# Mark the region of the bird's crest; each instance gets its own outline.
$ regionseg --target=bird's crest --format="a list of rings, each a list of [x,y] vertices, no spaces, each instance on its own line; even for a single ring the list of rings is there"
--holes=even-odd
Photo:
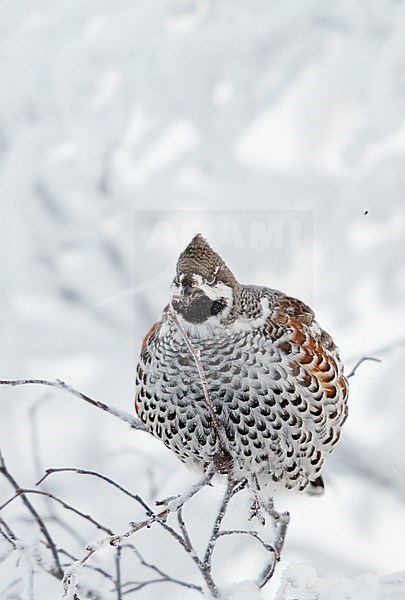
[[[209,279],[214,277],[218,277],[222,280],[232,280],[236,281],[232,273],[226,265],[222,258],[211,247],[201,234],[196,234],[186,248],[180,255],[177,264],[177,275],[186,274],[199,274],[205,279]]]

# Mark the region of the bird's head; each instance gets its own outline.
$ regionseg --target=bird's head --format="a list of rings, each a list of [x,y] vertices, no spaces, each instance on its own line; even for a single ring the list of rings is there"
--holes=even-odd
[[[182,316],[188,323],[197,324],[212,322],[216,320],[223,321],[229,316],[235,301],[235,292],[238,286],[237,281],[222,259],[209,245],[200,234],[197,234],[186,248],[180,255],[177,263],[176,274],[172,287],[172,297],[171,304],[174,311]]]

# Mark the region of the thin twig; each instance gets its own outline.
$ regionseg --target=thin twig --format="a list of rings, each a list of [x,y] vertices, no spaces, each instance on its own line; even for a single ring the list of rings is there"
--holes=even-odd
[[[260,536],[257,531],[247,530],[239,530],[223,530],[219,532],[218,537],[221,537],[235,535],[247,535],[259,541],[262,546],[268,551],[273,553],[277,558],[277,553],[275,547],[270,544],[264,541]]]
[[[232,497],[244,489],[248,486],[248,481],[246,478],[240,480],[235,484],[233,489],[232,490],[231,497]]]
[[[225,516],[226,512],[229,502],[232,497],[232,493],[235,486],[235,483],[230,476],[228,478],[227,487],[222,501],[216,518],[214,524],[212,532],[205,552],[204,558],[204,562],[209,568],[211,565],[211,561],[213,552],[215,548],[216,542],[218,538],[221,525]]]
[[[116,546],[121,545],[123,540],[129,537],[134,533],[145,527],[149,527],[159,518],[166,518],[168,512],[168,508],[165,511],[146,520],[138,523],[131,523],[131,529],[128,531],[120,535],[111,535],[103,539],[96,543],[87,545],[87,554],[74,563],[65,571],[63,579],[64,589],[64,597],[68,597],[68,594],[71,594],[72,588],[75,589],[75,583],[78,572],[97,551],[109,545]]]
[[[380,356],[389,353],[393,350],[399,347],[405,346],[405,336],[392,341],[384,346],[381,346],[372,350],[372,354]],[[348,358],[348,363],[358,359],[359,355],[355,355]]]
[[[72,472],[83,475],[90,475],[99,478],[113,486],[139,503],[145,509],[147,513],[152,514],[154,513],[150,508],[142,499],[138,494],[134,494],[123,487],[110,478],[95,471],[77,468],[64,467],[66,468],[53,468],[47,469],[44,475],[37,481],[36,485],[40,484],[51,475],[55,473],[68,472]]]
[[[189,338],[177,315],[174,311],[169,310],[166,314],[175,324],[184,340],[184,341],[194,360],[196,366],[203,390],[205,403],[210,414],[212,421],[223,456],[223,461],[228,454],[229,454],[227,450],[228,440],[224,426],[219,421],[212,402],[209,390],[209,386],[201,360],[199,350],[194,347]]]
[[[44,402],[48,401],[50,397],[50,393],[48,392],[37,401],[29,408],[30,429],[31,435],[31,444],[33,457],[33,461],[37,477],[43,470],[40,448],[40,437],[38,427],[37,417],[37,413],[40,408]]]
[[[350,372],[346,377],[348,379],[355,375],[356,372],[359,367],[363,362],[368,361],[372,361],[380,363],[382,362],[382,360],[374,357],[368,357],[366,356],[359,359]]]
[[[142,585],[142,587],[150,583],[159,583],[165,581],[175,583],[181,586],[201,592],[203,591],[201,586],[194,584],[185,582],[176,578],[172,577],[155,565],[148,563],[140,553],[134,546],[130,546],[130,549],[135,553],[139,560],[142,565],[152,570],[157,574],[160,575],[160,579],[156,579],[145,582],[127,582],[124,586],[133,585]],[[124,592],[126,594],[130,592],[135,591],[141,588],[133,588]]]
[[[55,566],[51,571],[58,579],[62,579],[63,573],[58,554],[55,544],[44,522],[36,510],[25,496],[17,493],[21,488],[6,467],[3,455],[0,450],[0,472],[9,482],[15,490],[16,496],[20,495],[22,501],[37,523],[39,528],[47,542],[54,559]],[[8,505],[8,502],[4,505],[3,506]]]
[[[29,415],[31,435],[31,443],[33,459],[36,475],[38,478],[44,470],[43,462],[41,458],[41,439],[39,433],[39,426],[38,413],[43,404],[51,399],[51,393],[48,391],[29,408]],[[49,513],[49,517],[43,520],[51,520],[71,535],[74,540],[82,546],[85,546],[86,542],[79,532],[76,530],[64,520],[59,517],[54,503],[51,498],[44,496],[44,501]],[[44,486],[44,491],[51,491],[47,488],[47,482]]]
[[[22,581],[22,577],[19,577],[10,582],[6,587],[1,590],[0,597],[3,598],[13,598],[13,596],[8,595],[8,591],[9,593],[15,585],[16,586],[18,584]],[[15,595],[14,598],[16,597]]]
[[[220,593],[212,577],[211,566],[213,553],[218,539],[226,535],[237,534],[251,535],[261,542],[265,549],[274,554],[274,560],[265,568],[259,581],[262,587],[274,573],[275,564],[281,552],[288,523],[288,515],[279,515],[271,505],[262,507],[275,519],[278,536],[274,547],[263,541],[257,533],[242,530],[220,531],[231,498],[250,483],[246,479],[236,482],[229,476],[227,489],[216,516],[210,538],[203,558],[199,557],[194,548],[182,512],[183,506],[203,487],[209,483],[217,471],[223,471],[229,457],[226,429],[217,416],[210,394],[208,382],[201,359],[200,351],[194,347],[177,316],[172,310],[165,315],[174,322],[194,360],[203,391],[204,400],[212,421],[221,454],[214,457],[203,478],[198,482],[184,495],[158,503],[166,508],[156,514],[138,495],[131,492],[111,479],[95,471],[71,468],[48,469],[38,483],[44,482],[49,475],[59,472],[74,472],[78,474],[96,476],[111,485],[140,504],[146,512],[147,518],[138,522],[131,522],[129,530],[119,535],[114,535],[112,531],[99,523],[89,515],[83,513],[47,491],[22,489],[14,482],[15,495],[4,504],[2,508],[19,496],[30,505],[25,495],[36,493],[59,503],[65,508],[86,519],[98,528],[106,532],[108,536],[96,543],[88,545],[86,555],[72,563],[63,576],[65,596],[78,598],[76,591],[78,571],[83,566],[90,568],[87,562],[98,550],[109,545],[116,547],[115,564],[115,577],[103,572],[114,584],[117,600],[122,600],[124,595],[138,590],[152,583],[171,582],[202,592],[201,587],[172,578],[157,567],[144,562],[143,564],[155,570],[159,577],[148,581],[131,583],[133,587],[128,589],[129,583],[123,585],[121,575],[121,552],[124,547],[134,547],[124,542],[140,529],[149,528],[156,522],[162,527],[184,548],[199,570],[213,598],[220,598]],[[30,384],[35,384],[62,389],[127,423],[134,429],[147,431],[141,420],[125,412],[93,399],[60,380],[51,381],[40,379],[23,379],[19,380],[0,380],[0,384],[15,386]],[[176,512],[180,532],[166,524],[167,516]],[[47,539],[50,550],[54,549],[58,559],[58,552],[50,537],[53,547]],[[359,365],[356,365],[350,378]],[[59,563],[59,579],[61,569]]]
[[[164,522],[170,513],[177,511],[199,491],[209,483],[216,472],[215,466],[211,465],[207,470],[203,477],[184,494],[166,503],[166,508],[159,513],[150,515],[146,520],[130,523],[130,529],[122,534],[110,535],[96,543],[87,545],[87,554],[71,565],[65,572],[63,580],[64,584],[65,594],[71,593],[72,586],[76,580],[78,570],[85,565],[90,558],[99,550],[109,545],[114,546],[118,546],[134,534],[142,529],[151,527],[156,522]],[[199,568],[214,598],[219,598],[219,592],[215,584],[212,579],[211,574],[193,552],[189,552],[192,558]],[[186,547],[186,543],[178,533],[176,537],[182,545]]]
[[[37,482],[37,486],[49,476],[55,473],[68,472],[72,472],[85,475],[90,475],[99,478],[104,481],[113,486],[139,503],[145,509],[147,516],[151,517],[154,513],[151,507],[138,495],[131,492],[110,478],[95,471],[72,468],[56,468],[52,469],[47,469],[45,475]],[[190,552],[190,547],[188,542],[175,530],[163,520],[158,520],[155,522],[160,526],[178,542],[189,555]],[[196,563],[198,568],[202,566]]]
[[[127,586],[132,585],[130,588],[123,591],[123,595],[128,595],[128,594],[136,592],[150,585],[160,583],[166,583],[167,581],[171,581],[164,578],[158,578],[154,579],[149,579],[151,580],[129,582],[123,585]],[[177,581],[173,580],[174,583],[178,583]]]
[[[106,571],[103,569],[99,567],[87,564],[83,567],[100,574],[114,584],[114,577]],[[79,559],[64,549],[62,548],[58,548],[58,552],[63,555],[70,559],[70,560],[75,562]]]
[[[276,531],[276,538],[272,546],[277,555],[277,560],[280,560],[281,554],[283,548],[288,527],[290,520],[289,512],[279,513],[274,507],[272,498],[264,502],[260,496],[260,485],[257,477],[254,473],[250,478],[251,508],[251,517],[256,516],[263,525],[265,521],[263,513],[267,513],[273,520]],[[270,579],[274,571],[275,566],[270,565],[269,569],[265,569],[264,574],[262,575],[264,582],[262,586]]]
[[[57,515],[55,510],[53,507],[50,511],[51,513],[49,517],[44,517],[44,521],[51,522],[56,524],[63,530],[71,536],[79,546],[83,547],[86,545],[87,541],[83,534],[71,525],[64,521],[61,517]],[[48,499],[51,506],[53,504],[51,499]]]
[[[49,492],[40,490],[30,489],[16,488],[15,495],[8,500],[0,507],[0,511],[17,498],[20,497],[24,498],[26,495],[31,494],[47,497],[62,505],[66,509],[87,520],[94,525],[99,529],[109,534],[109,535],[113,535],[112,530],[102,525],[97,521],[90,515],[86,514],[67,503],[53,494]]]
[[[121,572],[121,548],[119,545],[116,549],[115,560],[116,573],[115,582],[115,587],[117,594],[117,600],[122,600],[122,595]]]
[[[287,511],[283,513],[279,513],[274,507],[272,500],[271,499],[268,503],[264,503],[263,506],[265,510],[273,519],[277,531],[277,535],[276,539],[274,543],[274,547],[279,557],[281,556],[282,550],[284,546],[286,534],[290,520],[290,515]]]
[[[15,548],[17,548],[17,539],[15,535],[7,523],[4,519],[0,517],[0,532],[3,537]]]
[[[261,575],[258,580],[257,584],[259,588],[262,588],[270,579],[273,576],[277,562],[280,560],[280,556],[274,546],[265,542],[256,531],[244,530],[224,530],[219,533],[218,537],[221,537],[235,535],[247,535],[255,539],[260,542],[260,543],[266,551],[272,553],[272,559],[268,566],[264,569]]]
[[[70,385],[58,379],[54,380],[55,381],[40,379],[21,379],[17,380],[0,380],[0,385],[18,386],[31,384],[42,385],[61,389],[110,414],[129,424],[131,428],[149,433],[142,421],[131,414],[92,398],[75,389]]]
[[[191,541],[185,522],[183,518],[182,509],[181,507],[177,512],[177,517],[181,533],[186,544],[187,548],[189,552],[191,551],[193,547]]]
[[[227,448],[229,443],[224,425],[219,421],[213,405],[209,390],[209,386],[201,359],[200,351],[194,347],[188,336],[177,315],[174,311],[168,310],[165,315],[174,322],[194,360],[203,390],[205,403],[210,415],[217,437],[221,452],[219,459],[214,460],[220,471],[223,466],[223,462],[227,461],[229,454]],[[211,562],[212,556],[219,533],[221,524],[226,512],[228,504],[234,493],[233,490],[235,485],[229,475],[227,491],[225,495],[215,522],[211,536],[207,546],[203,563],[195,555],[193,559],[199,567],[213,596],[219,597],[218,589],[212,579],[211,572]],[[275,552],[280,553],[283,546],[288,524],[289,518],[288,514],[280,515],[271,507],[263,507],[273,518],[277,526],[277,536]],[[272,574],[268,568],[266,572],[265,580],[268,581]],[[237,492],[249,482],[242,482],[237,487]],[[183,519],[180,515],[179,525]]]
[[[8,536],[6,532],[2,530],[1,524],[0,527],[0,535],[11,545],[13,549],[16,549],[17,547],[14,540]]]
[[[211,464],[206,471],[202,478],[192,485],[188,491],[184,494],[179,495],[179,496],[169,500],[157,501],[156,504],[159,505],[165,505],[169,508],[169,512],[176,512],[180,508],[197,493],[204,487],[209,484],[212,479],[216,473],[217,470],[214,464]]]

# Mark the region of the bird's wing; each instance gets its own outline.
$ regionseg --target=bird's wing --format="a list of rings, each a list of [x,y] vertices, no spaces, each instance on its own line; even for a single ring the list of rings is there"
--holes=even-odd
[[[314,424],[324,449],[331,448],[338,440],[341,427],[347,416],[348,382],[344,375],[342,363],[340,359],[339,352],[330,335],[319,326],[311,309],[301,301],[272,290],[272,300],[269,321],[272,330],[279,330],[274,343],[282,353],[282,364],[287,373],[287,377],[294,385],[296,391],[304,404],[308,403],[308,413],[303,412]]]

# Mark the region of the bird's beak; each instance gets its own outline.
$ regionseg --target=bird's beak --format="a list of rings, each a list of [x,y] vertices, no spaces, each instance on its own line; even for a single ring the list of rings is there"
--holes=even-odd
[[[183,284],[180,291],[180,294],[182,298],[186,298],[192,294],[192,287],[187,284]]]
[[[181,302],[181,303],[186,305],[190,304],[195,297],[204,293],[201,289],[192,286],[187,283],[183,283],[179,288],[178,293],[173,295],[173,299],[177,302]]]

